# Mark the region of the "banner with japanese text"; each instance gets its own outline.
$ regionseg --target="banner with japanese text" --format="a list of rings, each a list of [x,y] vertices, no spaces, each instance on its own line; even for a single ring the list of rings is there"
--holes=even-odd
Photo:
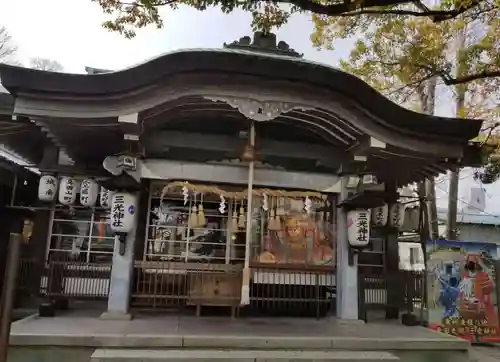
[[[426,249],[428,278],[427,282],[428,294],[428,325],[432,329],[466,339],[475,342],[500,342],[500,333],[498,311],[497,288],[495,277],[495,265],[497,258],[497,245],[490,243],[464,242],[441,240],[427,242]]]

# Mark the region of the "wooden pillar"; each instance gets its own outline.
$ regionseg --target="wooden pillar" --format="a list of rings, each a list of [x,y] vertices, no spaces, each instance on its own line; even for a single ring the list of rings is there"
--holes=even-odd
[[[347,211],[343,208],[337,208],[337,237],[336,244],[337,248],[336,253],[337,260],[336,275],[336,287],[337,291],[336,302],[337,317],[343,320],[358,320],[358,273],[357,256],[354,257],[354,262],[349,264],[349,247],[347,233]],[[347,177],[341,177],[341,185],[340,202],[348,198],[347,181]]]
[[[29,283],[30,289],[35,296],[39,295],[41,281],[44,273],[47,243],[50,243],[49,237],[51,225],[52,212],[50,203],[43,203],[37,200],[36,205],[41,208],[35,211],[33,226],[31,246],[26,253],[26,258],[33,260],[34,264],[32,272],[29,278]],[[53,170],[57,168],[59,155],[59,149],[49,140],[47,140],[44,149],[42,159],[38,166],[41,171],[48,170]]]
[[[7,208],[3,203],[3,199],[0,208],[0,218],[2,222],[0,226],[0,289],[1,291],[2,282],[4,279],[5,270],[7,263],[7,258],[9,241],[11,233],[22,233],[24,217],[23,219],[23,213],[12,209]],[[2,199],[10,194],[6,193],[7,194],[2,195]]]
[[[2,289],[0,317],[0,362],[7,362],[11,320],[12,322],[12,311],[14,307],[15,293],[20,261],[20,254],[22,239],[22,234],[10,234],[6,270],[5,275],[7,276]]]
[[[118,235],[115,236],[115,240],[109,290],[107,311],[100,315],[102,319],[117,320],[129,320],[133,317],[130,313],[131,287],[133,287],[134,265],[134,257],[138,218],[134,217],[132,231],[125,235],[124,246],[120,240]],[[141,215],[141,211],[138,206],[138,215]],[[140,192],[135,195],[140,199]],[[124,252],[120,252],[123,247],[125,248]]]
[[[145,245],[147,242],[146,235],[150,205],[149,203],[150,187],[150,180],[144,178],[141,182],[141,189],[139,197],[137,224],[134,248],[135,248],[134,255],[134,260],[142,260],[144,255]]]
[[[41,209],[35,211],[34,221],[32,235],[32,239],[24,257],[34,262],[32,271],[28,277],[29,290],[38,298],[40,288],[41,280],[44,272],[47,243],[51,241],[48,239],[50,231],[51,219],[51,210],[39,210]]]
[[[401,278],[401,274],[399,270],[399,250],[398,241],[399,231],[391,226],[386,228],[385,243],[385,267],[387,299],[386,318],[389,319],[395,319],[399,318],[399,306],[404,288]],[[386,182],[386,190],[390,196],[387,201],[389,205],[390,205],[396,202],[398,197],[397,190],[394,182]]]

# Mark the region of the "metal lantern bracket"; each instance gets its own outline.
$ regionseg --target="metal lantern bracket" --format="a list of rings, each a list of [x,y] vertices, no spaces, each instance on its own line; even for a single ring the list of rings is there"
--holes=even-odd
[[[349,266],[353,266],[355,265],[354,258],[355,260],[354,255],[359,255],[360,250],[349,245],[348,252],[348,264]]]
[[[365,190],[360,192],[352,194],[345,200],[337,204],[337,207],[342,207],[346,212],[361,208],[364,209],[371,209],[385,204],[387,199],[388,193],[384,191],[377,191]]]
[[[119,245],[119,255],[123,256],[124,254],[125,256],[126,248],[126,241],[127,233],[123,233],[119,232],[121,233],[116,233],[117,237],[118,235]]]

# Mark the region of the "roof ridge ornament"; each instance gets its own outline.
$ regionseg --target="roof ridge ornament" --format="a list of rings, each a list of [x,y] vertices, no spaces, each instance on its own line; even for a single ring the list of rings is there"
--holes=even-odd
[[[216,102],[223,102],[236,109],[247,118],[256,121],[269,121],[278,117],[282,114],[295,110],[301,110],[306,111],[314,108],[302,105],[279,101],[263,101],[247,97],[229,96],[231,97],[221,96],[208,96],[208,95],[203,98]]]
[[[253,43],[251,40],[250,36],[245,36],[228,44],[224,42],[224,47],[229,49],[246,50],[273,54],[278,55],[302,58],[303,54],[297,53],[294,49],[290,48],[289,44],[284,41],[279,41],[277,44],[276,34],[272,33],[255,32],[253,36]]]

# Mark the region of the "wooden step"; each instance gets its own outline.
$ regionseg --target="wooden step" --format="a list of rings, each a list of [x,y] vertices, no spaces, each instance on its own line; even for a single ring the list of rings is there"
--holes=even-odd
[[[396,362],[400,359],[389,352],[379,351],[297,351],[271,350],[221,350],[211,349],[207,350],[173,349],[149,349],[145,350],[141,349],[96,349],[91,357],[91,362],[205,362],[213,362],[222,360],[242,362],[296,362],[300,361],[335,362]]]

